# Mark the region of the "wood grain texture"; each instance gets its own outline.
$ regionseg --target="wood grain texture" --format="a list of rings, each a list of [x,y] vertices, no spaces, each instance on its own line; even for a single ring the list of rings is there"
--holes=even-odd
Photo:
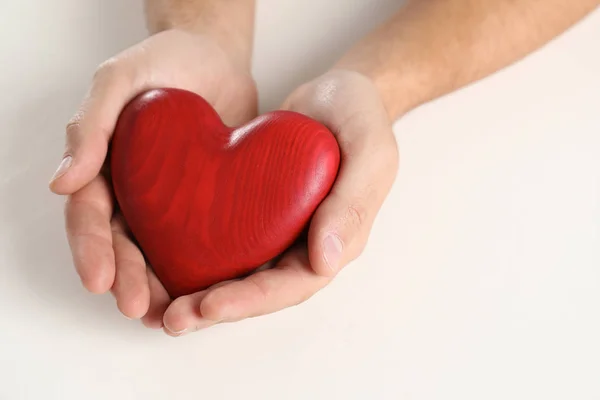
[[[194,93],[177,89],[159,89],[144,92],[131,101],[122,111],[111,145],[111,170],[116,199],[123,214],[148,261],[172,297],[193,293],[221,281],[242,276],[279,255],[295,241],[306,226],[317,207],[329,192],[336,178],[340,161],[340,153],[336,139],[324,125],[298,113],[278,111],[263,115],[236,130],[225,126],[211,105]]]

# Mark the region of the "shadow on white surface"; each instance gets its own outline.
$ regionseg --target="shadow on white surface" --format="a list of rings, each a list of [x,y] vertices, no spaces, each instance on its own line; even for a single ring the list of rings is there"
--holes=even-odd
[[[54,127],[55,118],[49,114],[59,106],[61,98],[67,94],[60,90],[45,98],[31,103],[16,115],[12,123],[18,133],[10,136],[12,141],[8,143],[9,155],[2,160],[5,165],[21,167],[18,171],[13,170],[4,186],[8,195],[0,206],[5,232],[9,234],[11,268],[24,283],[19,284],[21,290],[27,287],[30,306],[43,305],[47,310],[50,303],[53,312],[52,318],[83,319],[95,328],[122,329],[130,325],[119,324],[121,318],[110,295],[102,296],[91,295],[83,289],[75,272],[66,240],[62,210],[64,199],[50,193],[46,185],[61,154],[55,151],[56,146],[49,143],[51,137],[44,126],[44,121],[32,116],[48,115]],[[4,171],[11,170],[4,165]]]
[[[9,276],[15,274],[14,279],[6,279],[1,285],[12,283],[8,290],[15,290],[15,301],[26,301],[27,307],[52,309],[52,315],[44,318],[64,320],[83,320],[95,329],[121,330],[126,329],[144,329],[121,318],[111,295],[97,296],[87,293],[83,288],[74,269],[64,230],[63,207],[64,199],[51,193],[48,188],[48,182],[62,155],[64,140],[64,127],[80,101],[96,64],[137,40],[144,27],[133,22],[140,17],[138,4],[113,0],[74,4],[61,18],[54,20],[52,30],[34,46],[24,51],[24,57],[31,59],[29,65],[11,67],[15,71],[7,76],[18,77],[16,82],[5,82],[12,96],[0,102],[7,114],[2,122],[4,138],[0,161],[2,189],[0,207],[0,214],[3,225],[5,261],[1,267]],[[30,17],[49,22],[43,16],[45,9]],[[46,48],[63,49],[60,53],[50,53]],[[116,25],[115,21],[128,19],[128,23]],[[63,31],[59,26],[68,24],[71,28]],[[72,35],[77,30],[80,36]]]

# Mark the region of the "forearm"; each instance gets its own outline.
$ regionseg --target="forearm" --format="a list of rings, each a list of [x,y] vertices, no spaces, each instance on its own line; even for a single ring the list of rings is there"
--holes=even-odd
[[[356,70],[372,78],[378,87],[391,118],[395,119],[418,105],[448,93],[489,75],[527,55],[563,32],[599,5],[600,0],[409,0],[407,4],[389,21],[377,29],[354,47],[337,63],[334,67]]]
[[[233,56],[236,62],[242,63],[249,68],[252,54],[254,36],[255,0],[237,0],[233,1],[213,0],[144,0],[145,10],[148,29],[152,34],[169,29],[176,28],[211,36],[220,44],[222,48]]]

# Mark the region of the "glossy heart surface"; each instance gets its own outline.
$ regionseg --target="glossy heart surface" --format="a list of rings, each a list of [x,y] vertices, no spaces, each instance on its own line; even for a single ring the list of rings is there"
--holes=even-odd
[[[242,127],[228,128],[210,104],[196,94],[178,89],[156,89],[144,92],[132,100],[122,111],[111,142],[110,163],[113,186],[118,205],[136,241],[159,279],[173,298],[199,291],[221,281],[241,277],[281,254],[294,242],[306,227],[319,204],[329,192],[336,178],[340,162],[339,147],[333,134],[321,123],[300,114],[288,111],[277,111],[265,114]]]

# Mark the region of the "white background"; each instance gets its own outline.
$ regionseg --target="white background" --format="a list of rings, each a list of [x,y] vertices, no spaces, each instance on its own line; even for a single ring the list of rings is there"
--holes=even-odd
[[[62,199],[48,193],[47,182],[62,155],[64,126],[81,99],[97,63],[146,36],[139,1],[106,0],[0,1],[0,399],[294,399],[528,399],[600,400],[600,11],[528,59],[486,80],[411,113],[396,125],[402,156],[401,172],[381,213],[364,256],[347,268],[333,284],[303,305],[273,315],[173,339],[120,316],[111,297],[85,294],[74,272],[63,231]],[[259,7],[254,71],[260,87],[263,111],[276,106],[295,85],[322,71],[352,43],[398,6],[398,1],[320,0],[286,1],[262,0]]]

